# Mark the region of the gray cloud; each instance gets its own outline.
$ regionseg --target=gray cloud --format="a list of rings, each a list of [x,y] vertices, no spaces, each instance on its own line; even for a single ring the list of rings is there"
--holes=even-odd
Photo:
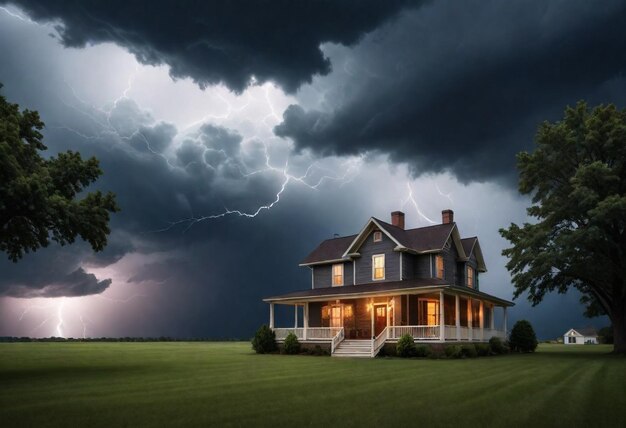
[[[465,3],[435,2],[414,11],[404,12],[401,18],[369,35],[352,50],[330,45],[324,47],[335,67],[331,76],[316,79],[311,87],[303,89],[300,98],[308,107],[293,104],[284,112],[283,123],[275,128],[276,135],[292,138],[298,148],[310,148],[321,154],[351,154],[369,151],[389,153],[395,162],[408,162],[416,173],[449,170],[462,180],[490,180],[514,176],[515,152],[531,147],[535,130],[540,121],[558,119],[566,105],[585,97],[593,103],[610,102],[626,105],[624,90],[607,90],[607,85],[624,89],[626,65],[626,6],[623,2],[583,3],[561,2],[480,2]]]
[[[274,81],[291,93],[314,75],[328,73],[332,65],[319,49],[320,43],[333,42],[351,46],[366,32],[372,30],[392,16],[406,4],[417,3],[403,0],[373,1],[318,1],[314,2],[262,1],[186,2],[183,6],[167,1],[152,1],[147,12],[145,3],[138,1],[111,1],[103,2],[10,0],[38,21],[57,21],[62,43],[69,47],[84,47],[89,44],[112,42],[126,48],[143,64],[168,64],[172,77],[189,77],[202,86],[223,83],[235,91],[242,91],[254,76],[259,82]]]

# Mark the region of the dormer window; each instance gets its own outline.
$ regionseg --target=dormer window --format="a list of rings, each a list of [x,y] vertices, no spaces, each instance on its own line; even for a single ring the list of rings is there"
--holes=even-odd
[[[467,269],[467,286],[470,288],[474,288],[474,269],[470,266],[468,266]]]
[[[379,231],[375,231],[373,235],[373,241],[376,242],[381,242],[382,240],[382,232]]]
[[[443,279],[444,277],[444,260],[442,255],[438,255],[435,257],[436,277],[436,278]]]
[[[372,280],[385,280],[385,256],[383,253],[378,255],[372,255]]]
[[[344,275],[343,264],[334,264],[332,267],[332,285],[335,286],[342,286],[344,283]]]

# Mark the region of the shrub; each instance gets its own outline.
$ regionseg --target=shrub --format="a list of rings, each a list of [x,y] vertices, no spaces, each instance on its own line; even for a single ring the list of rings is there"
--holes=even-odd
[[[286,337],[284,341],[283,348],[283,352],[286,354],[298,354],[300,351],[300,344],[297,337],[294,333],[289,333]]]
[[[275,352],[277,348],[274,331],[266,325],[262,325],[257,331],[252,341],[252,346],[255,351],[260,354]]]
[[[515,324],[511,332],[509,342],[512,350],[516,352],[534,352],[538,343],[534,330],[529,322],[525,320],[518,320]]]
[[[476,349],[478,356],[482,357],[483,356],[489,356],[491,353],[489,344],[485,343],[480,343],[476,345]]]
[[[445,353],[446,357],[451,358],[461,358],[462,354],[462,349],[460,345],[447,345],[445,348]]]
[[[466,345],[462,345],[461,354],[462,357],[467,358],[476,358],[478,355],[476,347],[474,344],[464,344]]]
[[[415,347],[415,356],[418,357],[427,357],[431,356],[432,353],[431,348],[427,345],[420,345]]]
[[[396,352],[398,357],[407,358],[412,357],[416,355],[416,349],[413,337],[409,334],[404,334],[398,341],[396,347]]]
[[[505,346],[500,338],[494,336],[490,338],[489,343],[489,347],[492,353],[496,355],[498,355],[506,353],[506,349]]]

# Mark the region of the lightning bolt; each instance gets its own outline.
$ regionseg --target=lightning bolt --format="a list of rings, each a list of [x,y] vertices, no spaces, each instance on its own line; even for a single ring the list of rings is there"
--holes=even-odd
[[[407,198],[402,202],[402,207],[403,207],[408,203],[410,202],[412,204],[420,218],[425,219],[428,223],[432,224],[436,224],[436,222],[431,219],[424,214],[420,209],[413,195],[412,187],[411,186],[410,182],[407,182],[408,194]]]
[[[64,302],[65,298],[61,298],[61,300],[57,308],[57,320],[56,331],[57,337],[65,337],[62,329],[64,324],[63,315]]]
[[[24,22],[31,24],[36,24],[34,25],[42,26],[41,25],[31,20],[27,17],[23,16],[4,7],[0,7],[0,9],[8,15],[21,21]]]
[[[437,191],[439,194],[440,195],[446,198],[453,204],[455,202],[452,200],[451,193],[452,192],[445,194],[447,193],[443,193],[437,184],[435,182],[435,187]]]

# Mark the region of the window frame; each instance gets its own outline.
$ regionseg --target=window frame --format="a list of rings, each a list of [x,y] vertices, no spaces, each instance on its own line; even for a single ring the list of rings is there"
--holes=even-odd
[[[386,269],[385,254],[375,254],[373,255],[372,256],[372,280],[374,281],[378,281],[385,280],[386,276]],[[375,262],[376,258],[380,258],[378,257],[382,257],[382,278],[376,278],[376,266]]]
[[[435,256],[435,278],[440,279],[444,279],[445,277],[445,261],[443,255],[439,254],[438,254],[436,255]],[[438,260],[441,260],[441,276],[439,276]]]
[[[474,289],[475,287],[475,271],[473,267],[468,265],[467,267],[467,271],[466,284],[468,288],[470,288]]]
[[[344,264],[342,263],[336,263],[331,266],[331,286],[334,287],[343,286],[345,281],[344,272],[345,274]],[[335,274],[335,267],[340,267],[341,269],[341,282],[339,283],[335,283],[335,278],[339,276],[340,275]]]
[[[373,242],[382,242],[382,232],[380,231],[374,231],[373,234]]]

